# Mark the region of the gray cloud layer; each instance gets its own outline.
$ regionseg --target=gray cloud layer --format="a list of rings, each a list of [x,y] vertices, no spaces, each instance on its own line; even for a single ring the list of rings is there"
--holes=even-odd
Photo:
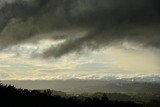
[[[145,46],[152,46],[160,49],[160,10],[159,6],[160,2],[159,0],[27,0],[15,0],[12,2],[8,2],[1,4],[0,13],[0,48],[2,49],[14,45],[27,42],[31,42],[35,41],[35,38],[39,40],[48,38],[52,39],[62,39],[61,37],[57,38],[57,36],[63,36],[61,35],[38,36],[38,35],[56,31],[62,32],[76,30],[80,32],[84,31],[88,32],[83,36],[77,37],[79,35],[64,35],[63,39],[67,38],[65,42],[56,47],[51,47],[44,52],[43,57],[59,57],[65,54],[72,52],[78,51],[86,47],[90,49],[95,49],[106,46],[111,43],[118,42],[126,40],[135,42],[143,44]]]

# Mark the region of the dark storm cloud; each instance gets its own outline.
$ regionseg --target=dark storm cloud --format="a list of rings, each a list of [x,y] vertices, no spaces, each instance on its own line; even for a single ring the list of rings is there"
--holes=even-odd
[[[72,52],[79,51],[84,48],[95,49],[100,48],[106,46],[111,43],[115,43],[120,42],[126,40],[135,42],[143,44],[145,46],[152,46],[158,48],[160,47],[160,10],[159,6],[160,2],[159,0],[32,0],[26,1],[16,0],[12,3],[5,3],[0,9],[0,47],[3,48],[17,44],[27,42],[31,42],[35,41],[36,36],[39,39],[44,39],[48,38],[51,39],[64,39],[67,38],[65,42],[56,47],[51,47],[44,52],[43,57],[59,57],[65,54]],[[83,36],[77,37],[79,35],[62,35],[64,36],[60,35],[38,36],[38,35],[56,31],[63,32],[70,31],[74,30],[80,31],[84,31],[88,32]]]

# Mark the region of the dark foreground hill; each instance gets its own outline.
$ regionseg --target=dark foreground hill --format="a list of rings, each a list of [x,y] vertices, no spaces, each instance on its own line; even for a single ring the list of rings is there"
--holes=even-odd
[[[127,101],[110,101],[105,94],[100,98],[92,97],[86,97],[86,98],[82,100],[77,97],[74,96],[70,97],[63,97],[55,95],[53,97],[51,90],[46,90],[42,92],[36,90],[18,89],[13,86],[8,85],[10,86],[0,84],[0,107],[61,107],[59,106],[68,107],[141,107],[141,105],[133,102]]]

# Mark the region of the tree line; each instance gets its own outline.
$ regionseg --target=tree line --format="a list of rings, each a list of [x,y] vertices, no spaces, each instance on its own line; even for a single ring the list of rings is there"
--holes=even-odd
[[[1,82],[0,87],[0,103],[1,101],[0,107],[58,107],[62,106],[71,107],[141,107],[141,105],[133,102],[127,101],[110,101],[105,93],[101,98],[91,97],[87,97],[83,100],[79,99],[78,96],[74,96],[64,97],[56,95],[52,95],[52,91],[49,89],[42,92],[38,90],[32,90],[17,88],[13,86],[9,85],[3,85]]]

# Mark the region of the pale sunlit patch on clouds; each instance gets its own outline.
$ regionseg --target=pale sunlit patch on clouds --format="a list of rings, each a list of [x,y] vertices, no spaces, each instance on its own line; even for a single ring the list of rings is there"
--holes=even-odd
[[[159,56],[160,50],[155,50],[151,48],[148,48],[138,47],[137,44],[127,43],[123,43],[122,47],[111,47],[107,49],[106,54],[112,58],[113,59],[112,64],[117,68],[121,70],[124,70],[129,71],[125,73],[129,73],[158,73],[160,69],[159,64],[160,66],[159,60]]]

